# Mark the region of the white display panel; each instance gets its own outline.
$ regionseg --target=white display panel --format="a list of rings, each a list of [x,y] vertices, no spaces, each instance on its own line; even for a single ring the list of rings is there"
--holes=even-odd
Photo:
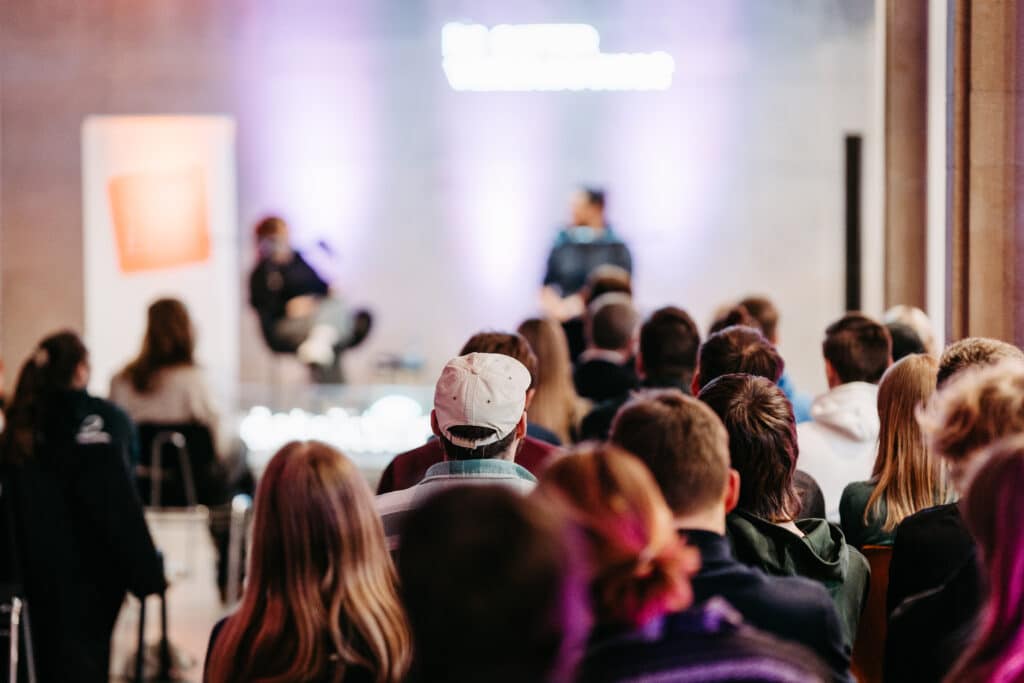
[[[151,302],[165,296],[180,298],[188,307],[197,333],[197,357],[223,410],[233,407],[238,383],[239,276],[235,164],[235,126],[232,118],[220,116],[90,116],[82,125],[85,329],[85,340],[91,352],[93,392],[105,395],[112,376],[138,353],[146,326],[146,310]]]

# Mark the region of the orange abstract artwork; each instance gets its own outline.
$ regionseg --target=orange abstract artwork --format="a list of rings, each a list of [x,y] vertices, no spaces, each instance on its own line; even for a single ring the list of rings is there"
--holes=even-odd
[[[209,258],[211,242],[203,171],[199,166],[175,171],[136,173],[112,177],[109,182],[109,196],[121,271],[128,274],[204,262]]]

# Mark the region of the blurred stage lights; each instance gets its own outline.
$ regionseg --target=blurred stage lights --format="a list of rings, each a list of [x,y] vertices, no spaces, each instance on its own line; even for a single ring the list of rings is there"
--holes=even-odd
[[[666,90],[671,86],[675,67],[674,58],[666,52],[634,53],[601,53],[598,30],[589,24],[500,24],[489,29],[484,25],[453,22],[442,27],[442,65],[450,86],[457,91],[639,91]]]

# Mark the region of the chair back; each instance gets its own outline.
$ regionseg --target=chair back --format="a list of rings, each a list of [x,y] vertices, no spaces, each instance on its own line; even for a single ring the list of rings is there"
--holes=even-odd
[[[136,468],[135,477],[140,497],[146,507],[191,507],[224,503],[223,478],[218,472],[219,465],[211,432],[206,425],[195,423],[171,424],[140,423],[138,427],[140,446],[140,462]]]
[[[14,504],[11,499],[12,491],[7,479],[0,472],[0,679],[5,683],[17,683],[21,681],[36,682],[36,671],[26,594],[24,590],[22,562],[17,541]]]
[[[860,683],[881,683],[883,679],[884,654],[886,638],[887,620],[886,600],[893,546],[867,545],[860,549],[869,563],[871,572],[869,588],[866,605],[862,614],[852,652],[852,672]]]

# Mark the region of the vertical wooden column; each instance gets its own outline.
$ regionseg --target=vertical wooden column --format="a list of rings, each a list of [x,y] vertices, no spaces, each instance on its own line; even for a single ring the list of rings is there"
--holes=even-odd
[[[928,0],[888,0],[886,8],[885,109],[885,306],[904,304],[926,308],[927,165],[928,21]]]
[[[994,337],[1020,344],[1024,343],[1024,151],[1024,51],[1024,9],[1013,0],[954,0],[952,23],[952,92],[949,147],[950,151],[949,214],[949,323],[952,339],[972,335]]]

